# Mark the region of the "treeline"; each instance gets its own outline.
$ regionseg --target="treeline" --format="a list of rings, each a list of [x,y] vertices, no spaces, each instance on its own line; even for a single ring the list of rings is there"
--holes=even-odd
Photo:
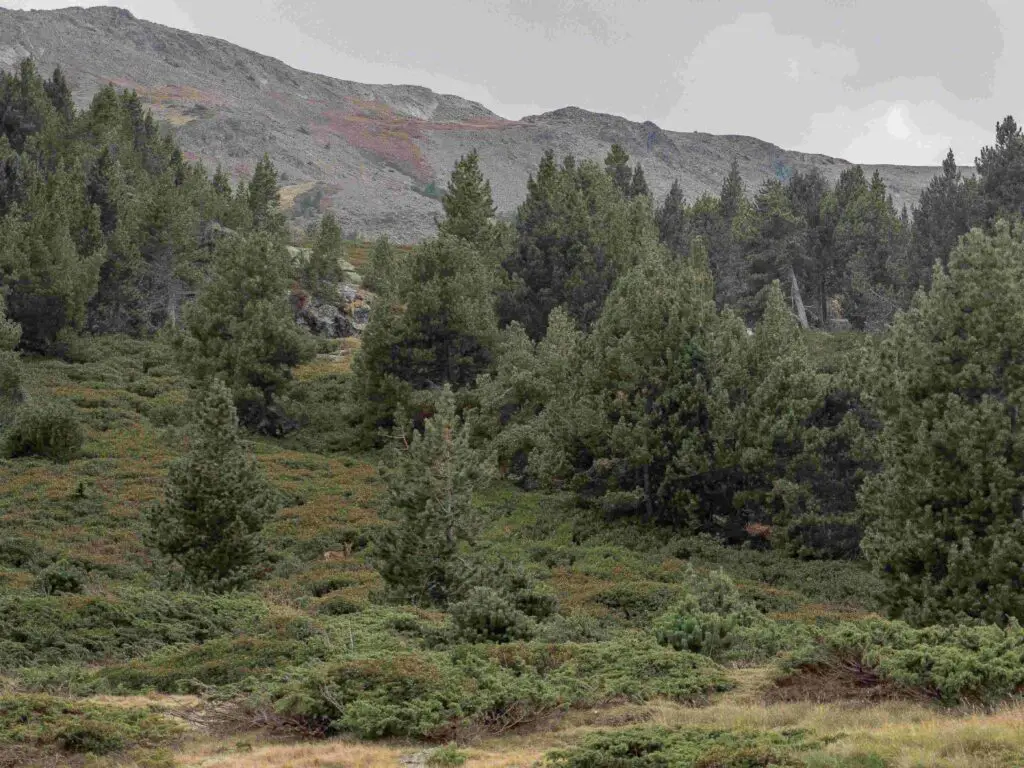
[[[354,423],[370,435],[421,424],[436,410],[439,392],[452,390],[476,444],[507,475],[526,485],[571,490],[580,504],[607,516],[633,516],[726,540],[816,558],[869,556],[885,582],[892,612],[919,623],[979,618],[1000,623],[1024,615],[1020,594],[1024,497],[1015,383],[1022,370],[1014,325],[1022,285],[1019,233],[1003,220],[1018,217],[1024,200],[1014,176],[1024,139],[1009,117],[979,160],[977,179],[963,179],[950,155],[913,214],[896,213],[882,181],[850,168],[832,188],[814,173],[766,183],[748,200],[734,166],[719,197],[705,196],[690,206],[675,187],[656,209],[637,167],[615,146],[602,167],[591,161],[545,155],[512,224],[499,223],[475,152],[460,160],[448,186],[438,236],[422,244],[406,262],[381,262],[372,273],[383,290],[355,363],[348,398]],[[878,335],[812,333],[800,326],[836,326],[840,319],[859,329],[892,329]]]
[[[67,82],[59,69],[47,81],[27,59],[16,72],[0,74],[0,284],[10,320],[19,325],[21,351],[64,355],[80,332],[149,335],[168,327],[181,331],[174,336],[184,365],[202,382],[220,376],[231,385],[244,422],[270,432],[281,431],[287,420],[275,403],[293,365],[312,354],[311,341],[295,327],[288,294],[295,284],[314,296],[336,289],[340,280],[341,230],[331,215],[304,239],[310,247],[298,260],[286,249],[293,236],[279,207],[279,180],[271,160],[264,156],[249,179],[233,187],[221,169],[210,176],[201,164],[188,162],[173,140],[143,107],[136,93],[102,87],[86,110],[76,110]]]

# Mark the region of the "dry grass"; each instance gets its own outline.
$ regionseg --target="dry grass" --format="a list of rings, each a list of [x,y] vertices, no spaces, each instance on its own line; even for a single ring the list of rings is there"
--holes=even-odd
[[[296,199],[301,195],[311,191],[316,187],[317,181],[309,181],[287,186],[280,188],[280,202],[282,209],[288,210],[294,207]]]
[[[359,339],[342,339],[338,350],[334,353],[318,355],[314,360],[295,369],[294,374],[295,379],[299,381],[306,381],[330,375],[344,375],[350,371],[353,357],[355,352],[359,347]]]

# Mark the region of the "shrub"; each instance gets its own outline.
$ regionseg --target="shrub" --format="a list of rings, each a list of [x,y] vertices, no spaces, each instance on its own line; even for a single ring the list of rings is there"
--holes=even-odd
[[[1014,621],[1005,629],[994,626],[938,626],[916,629],[902,622],[880,620],[849,622],[822,629],[801,643],[780,661],[780,684],[789,685],[802,678],[838,678],[860,688],[879,688],[895,694],[934,698],[946,704],[967,703],[993,703],[1024,692],[1024,630]]]
[[[85,578],[83,571],[77,566],[63,559],[44,569],[36,580],[40,590],[47,595],[53,595],[63,593],[77,594],[82,591]]]
[[[33,455],[44,457],[63,464],[76,457],[84,440],[84,434],[71,406],[64,401],[53,400],[44,402],[29,402],[19,410],[5,440],[5,453],[10,458]]]
[[[468,760],[468,755],[457,748],[456,744],[448,744],[431,752],[426,761],[427,765],[433,768],[449,768],[462,765]]]
[[[532,636],[534,629],[529,617],[510,602],[508,598],[492,588],[486,587],[476,587],[471,590],[466,599],[454,604],[450,610],[455,638],[471,643],[484,642],[496,642],[500,643],[526,639]]]
[[[347,733],[364,738],[399,737],[444,738],[467,726],[503,731],[559,709],[596,705],[618,699],[643,701],[658,697],[688,702],[703,699],[709,692],[729,686],[721,669],[707,659],[691,654],[681,654],[641,640],[585,645],[551,645],[518,642],[487,646],[462,645],[448,652],[397,650],[387,654],[380,651],[311,667],[273,686],[268,696],[277,713],[304,722],[312,732]]]
[[[181,729],[169,720],[140,708],[129,708],[73,701],[44,695],[0,695],[0,744],[26,744],[38,746],[54,745],[67,752],[80,753],[108,754],[130,747],[151,747],[167,741],[177,735]]]
[[[262,603],[254,598],[220,598],[181,594],[172,595],[154,592],[128,592],[120,596],[62,596],[0,595],[0,669],[96,661],[139,656],[170,645],[201,642],[242,629],[254,627],[267,612]]]
[[[554,768],[742,768],[801,766],[805,764],[800,755],[817,744],[802,731],[767,732],[744,730],[719,731],[689,730],[675,731],[661,727],[643,727],[614,732],[601,732],[587,736],[578,747],[549,754],[544,765]]]

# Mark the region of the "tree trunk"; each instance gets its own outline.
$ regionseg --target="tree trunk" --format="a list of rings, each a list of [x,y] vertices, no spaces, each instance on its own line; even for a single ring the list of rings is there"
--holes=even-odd
[[[794,308],[799,322],[802,328],[806,330],[809,327],[805,307],[801,296],[796,274],[791,264],[787,268],[791,285],[791,296]]]

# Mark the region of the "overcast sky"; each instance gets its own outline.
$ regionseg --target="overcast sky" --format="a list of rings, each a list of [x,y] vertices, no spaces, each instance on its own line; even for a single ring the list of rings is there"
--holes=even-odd
[[[334,0],[122,0],[116,3],[81,0],[74,4],[123,6],[139,17],[225,39],[305,69],[355,81],[418,84],[478,101],[502,116],[513,119],[569,105],[654,122],[665,129],[753,135],[789,149],[823,153],[862,163],[937,164],[951,146],[961,164],[970,164],[982,145],[993,142],[995,122],[1008,114],[1024,117],[1020,96],[1024,65],[1024,3],[1016,0],[704,0],[378,0],[357,3]],[[16,8],[56,8],[70,2],[0,0],[0,5]]]

